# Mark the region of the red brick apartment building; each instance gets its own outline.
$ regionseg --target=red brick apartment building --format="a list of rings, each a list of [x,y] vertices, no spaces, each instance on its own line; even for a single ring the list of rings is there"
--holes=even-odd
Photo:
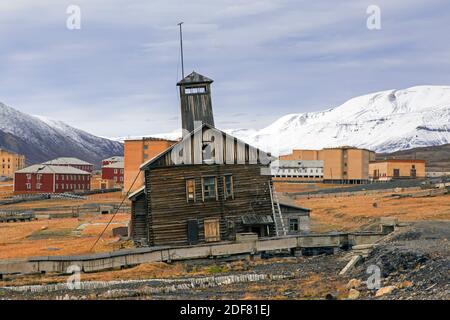
[[[44,165],[59,166],[68,166],[92,173],[94,166],[94,165],[85,161],[72,157],[60,157],[43,163]]]
[[[102,167],[111,164],[119,162],[124,162],[124,157],[122,156],[115,156],[102,160]]]
[[[114,181],[115,184],[119,184],[123,185],[124,181],[124,163],[123,161],[121,162],[116,162],[102,166],[102,179],[105,180],[110,180]]]
[[[57,166],[40,164],[36,164],[15,172],[14,181],[14,192],[18,194],[27,193],[60,193],[90,190],[91,178],[91,173],[69,166]]]

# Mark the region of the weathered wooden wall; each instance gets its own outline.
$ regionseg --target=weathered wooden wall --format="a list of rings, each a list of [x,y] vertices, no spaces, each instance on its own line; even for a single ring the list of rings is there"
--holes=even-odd
[[[150,245],[187,244],[187,220],[195,218],[199,220],[199,241],[204,242],[203,219],[208,218],[219,218],[221,239],[228,240],[234,238],[234,233],[243,231],[243,227],[239,223],[239,216],[250,214],[272,215],[269,189],[269,183],[271,176],[261,175],[261,165],[204,165],[163,167],[146,170],[146,189],[151,191],[147,194],[147,200],[149,220]],[[217,183],[218,199],[202,200],[202,179],[206,176],[215,176],[219,179]],[[228,174],[232,174],[234,182],[234,199],[224,199],[224,189],[222,177]],[[196,201],[188,203],[186,199],[186,178],[195,178],[195,185]],[[235,221],[235,229],[229,233],[228,224],[231,220]]]

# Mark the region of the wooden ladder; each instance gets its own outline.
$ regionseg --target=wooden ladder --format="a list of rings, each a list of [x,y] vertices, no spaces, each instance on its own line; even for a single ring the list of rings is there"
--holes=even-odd
[[[287,235],[287,231],[283,218],[279,202],[271,179],[269,182],[269,188],[271,200],[272,210],[275,227],[276,235],[279,236],[283,236]]]

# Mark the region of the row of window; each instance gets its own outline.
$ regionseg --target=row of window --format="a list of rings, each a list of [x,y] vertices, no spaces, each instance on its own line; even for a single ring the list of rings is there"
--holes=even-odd
[[[90,176],[88,175],[56,175],[56,181],[57,179],[58,181],[61,176],[61,181],[67,180],[68,181],[77,181],[75,180],[82,181],[88,181],[90,180]]]
[[[85,186],[84,184],[56,184],[55,187],[55,189],[60,190],[58,189],[65,190],[75,190],[73,189],[79,190],[83,190],[86,188],[86,190],[88,190],[90,189],[89,185],[86,185],[86,187]],[[78,189],[77,187],[78,185]]]
[[[321,169],[278,169],[278,172],[285,173],[321,173],[324,171]]]
[[[67,180],[68,181],[88,181],[90,180],[90,176],[86,175],[58,175],[57,173],[56,178],[56,180],[60,180],[61,177],[61,181]],[[37,181],[40,181],[42,177],[42,174],[37,174],[36,177]],[[32,174],[26,174],[26,176],[27,180],[31,180],[32,176]]]
[[[119,173],[119,169],[114,169],[114,174],[118,174]],[[120,174],[123,174],[124,172],[124,170],[122,169],[120,169]]]
[[[286,178],[323,178],[323,176],[321,175],[294,175],[282,174],[278,174],[273,176],[274,177],[281,178],[285,177]]]
[[[75,189],[79,190],[83,190],[85,189],[85,185],[83,184],[57,184],[55,185],[56,189],[67,190],[73,190]],[[30,183],[26,183],[26,188],[27,190],[31,190],[32,188],[32,184]],[[36,183],[36,190],[40,190],[42,186],[42,183]],[[85,190],[89,190],[90,189],[89,185],[87,185]],[[77,187],[78,185],[78,189]]]
[[[232,175],[225,175],[221,177],[213,176],[206,177],[202,177],[201,180],[202,201],[211,200],[219,201],[218,183],[222,183],[223,189],[223,199],[226,200],[230,199],[234,199],[234,183]],[[196,179],[190,178],[186,180],[186,198],[187,202],[196,202],[197,199],[196,194]]]
[[[124,180],[123,176],[119,176],[121,177],[114,177],[114,181],[117,182],[119,182],[117,181],[123,182]]]

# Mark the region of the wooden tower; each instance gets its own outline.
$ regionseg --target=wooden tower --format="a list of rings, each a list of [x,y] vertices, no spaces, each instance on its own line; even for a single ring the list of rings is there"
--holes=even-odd
[[[213,80],[199,74],[194,71],[176,84],[180,87],[180,96],[181,112],[183,136],[193,131],[195,127],[194,124],[196,120],[203,124],[207,124],[214,127],[214,122],[211,99],[211,88],[210,86]]]

